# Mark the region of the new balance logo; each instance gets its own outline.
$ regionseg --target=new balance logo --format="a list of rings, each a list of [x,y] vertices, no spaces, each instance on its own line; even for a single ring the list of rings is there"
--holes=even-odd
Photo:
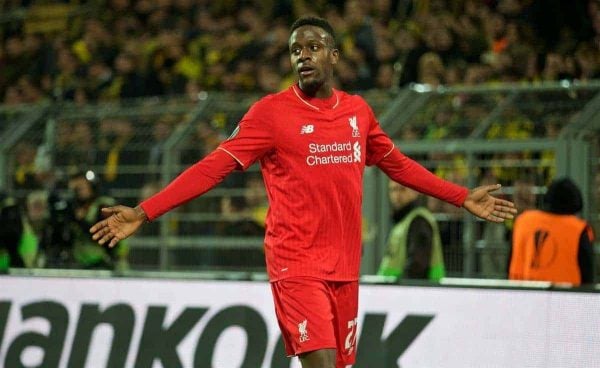
[[[310,124],[308,125],[304,125],[301,127],[301,131],[300,134],[310,134],[314,132],[314,125]]]

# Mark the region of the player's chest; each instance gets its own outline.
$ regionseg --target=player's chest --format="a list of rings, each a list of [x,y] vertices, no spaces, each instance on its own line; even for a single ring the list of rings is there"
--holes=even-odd
[[[367,137],[370,123],[368,114],[349,110],[350,111],[329,112],[325,113],[321,112],[298,114],[293,115],[286,121],[281,123],[278,127],[277,135],[278,137],[278,151],[292,153],[318,150],[322,148],[337,146],[341,149],[346,146],[352,146],[356,143],[363,145]]]

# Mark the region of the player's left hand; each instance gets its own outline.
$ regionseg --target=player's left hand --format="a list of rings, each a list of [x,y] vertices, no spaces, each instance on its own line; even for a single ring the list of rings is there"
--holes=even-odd
[[[499,183],[494,185],[489,185],[481,186],[471,190],[468,195],[463,204],[464,208],[474,215],[488,221],[493,222],[500,223],[507,219],[513,219],[517,211],[513,203],[509,201],[497,198],[488,193],[498,190],[501,186]]]

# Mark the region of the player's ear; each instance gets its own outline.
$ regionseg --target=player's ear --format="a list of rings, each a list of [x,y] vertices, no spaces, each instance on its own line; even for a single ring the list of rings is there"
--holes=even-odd
[[[330,59],[332,65],[338,64],[337,63],[339,59],[339,51],[337,48],[333,48],[332,50],[331,48]]]

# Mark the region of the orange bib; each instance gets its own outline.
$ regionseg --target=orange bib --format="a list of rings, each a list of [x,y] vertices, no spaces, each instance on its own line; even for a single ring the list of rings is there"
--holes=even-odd
[[[569,283],[575,286],[581,285],[581,276],[578,261],[579,241],[583,231],[589,231],[590,240],[593,240],[589,225],[583,220],[573,215],[559,215],[536,210],[529,210],[517,217],[514,227],[513,236],[512,254],[509,272],[509,278],[513,280],[528,280],[549,281],[555,283]]]

